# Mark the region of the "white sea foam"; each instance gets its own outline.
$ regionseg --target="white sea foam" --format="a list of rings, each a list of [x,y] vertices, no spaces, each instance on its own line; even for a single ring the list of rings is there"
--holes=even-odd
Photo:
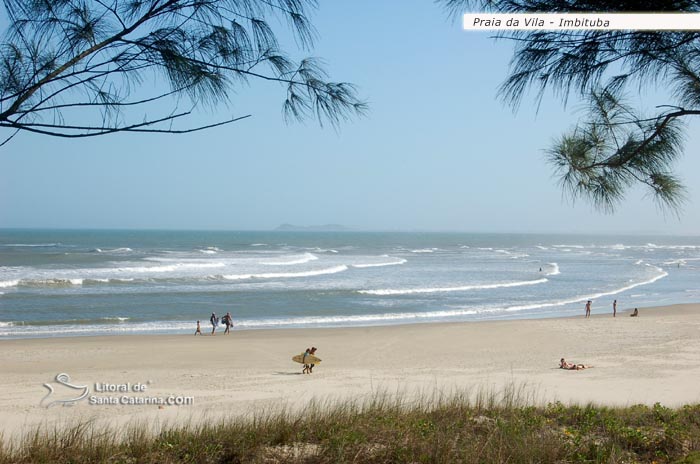
[[[14,326],[14,323],[12,322],[6,322],[0,321],[0,327],[10,327]]]
[[[583,245],[572,245],[562,244],[558,244],[556,245],[552,245],[552,247],[557,248],[580,249],[587,248]]]
[[[21,243],[17,244],[6,244],[1,246],[8,247],[55,247],[60,246],[60,243],[51,243],[29,244],[24,244]]]
[[[640,286],[648,285],[668,276],[667,272],[660,268],[648,264],[646,265],[657,270],[658,274],[652,278],[625,286],[613,290],[569,299],[546,303],[537,303],[525,305],[517,305],[504,308],[504,310],[509,312],[536,309],[547,307],[551,307],[562,306],[570,304],[577,303],[589,300],[594,300],[602,297],[615,295]]]
[[[268,246],[266,245],[268,244],[263,243],[254,243],[249,245],[252,247]]]
[[[333,249],[326,249],[318,247],[313,247],[315,248],[306,248],[308,249],[315,252],[320,253],[332,253],[337,254],[338,252],[337,250]]]
[[[512,259],[519,259],[528,257],[531,255],[524,253],[519,253],[515,252],[517,253],[510,253],[509,258]]]
[[[462,309],[440,310],[425,312],[408,312],[353,315],[297,317],[260,320],[242,320],[236,325],[239,327],[254,328],[273,327],[287,327],[311,325],[325,326],[330,325],[352,325],[375,324],[398,322],[404,322],[412,320],[440,319],[450,317],[455,317],[478,314],[478,310],[471,309]]]
[[[51,278],[47,279],[23,279],[16,281],[16,286],[36,287],[41,286],[62,286],[73,285],[77,286],[82,285],[85,279],[81,278]]]
[[[551,266],[551,269],[546,271],[546,275],[550,276],[553,275],[558,275],[561,273],[559,267],[558,263],[554,262],[552,263],[548,263],[548,266]]]
[[[426,248],[422,249],[417,249],[409,250],[413,253],[435,253],[433,252],[440,250],[437,248]]]
[[[126,247],[120,247],[122,248],[117,248],[113,249],[103,250],[99,248],[95,248],[93,251],[100,253],[125,253],[134,251],[130,248]]]
[[[348,270],[348,266],[344,265],[340,265],[334,267],[323,269],[298,272],[280,273],[241,274],[239,275],[226,275],[220,276],[224,279],[229,280],[265,279],[278,278],[284,278],[307,277],[329,274],[334,274]]]
[[[19,284],[19,280],[10,280],[6,281],[0,281],[0,288],[4,288],[13,287],[17,286]]]
[[[403,289],[389,289],[367,290],[361,290],[357,293],[375,295],[398,295],[411,294],[434,293],[489,289],[515,287],[540,284],[549,281],[545,278],[534,280],[498,283],[477,285],[469,285],[450,287],[437,287],[425,288]]]
[[[446,318],[478,314],[476,309],[461,309],[441,310],[429,312],[412,312],[326,316],[307,316],[246,320],[237,320],[234,327],[250,329],[284,327],[385,324]],[[0,325],[0,337],[26,336],[58,336],[104,334],[127,333],[150,333],[165,332],[162,322],[132,323],[117,322],[110,324],[67,324],[44,326],[22,326],[21,334],[12,329],[13,324],[5,325]],[[192,322],[174,321],[169,321],[167,325],[167,332],[192,330],[194,326]]]
[[[141,266],[117,268],[115,270],[121,273],[154,273],[169,272],[192,269],[204,269],[225,267],[227,265],[221,262],[209,263],[184,263],[180,262],[171,265],[155,266]]]
[[[357,264],[353,264],[352,267],[357,268],[365,268],[378,267],[391,266],[405,264],[408,260],[400,258],[393,261],[374,263]]]
[[[537,248],[541,250],[548,250],[549,248],[539,245],[536,245],[536,249]]]
[[[318,260],[318,257],[310,253],[305,253],[299,257],[293,258],[283,261],[263,261],[259,263],[265,265],[285,266],[290,265],[303,264],[311,261]]]

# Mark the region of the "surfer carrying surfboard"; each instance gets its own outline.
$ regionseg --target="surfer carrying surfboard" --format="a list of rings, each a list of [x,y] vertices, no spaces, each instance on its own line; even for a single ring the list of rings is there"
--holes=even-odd
[[[309,354],[315,358],[315,354],[317,350],[317,348],[316,347],[312,347],[310,350]],[[316,365],[312,363],[308,365],[308,374],[310,374],[312,373],[312,369]],[[313,360],[313,358],[311,358],[309,359]]]
[[[303,356],[303,365],[302,374],[306,374],[309,373],[309,366],[306,362],[307,358],[311,353],[311,349],[307,348],[304,353]]]
[[[292,357],[292,361],[303,364],[302,374],[308,374],[312,373],[312,370],[315,365],[321,362],[321,359],[315,356],[316,346],[311,348],[307,348],[305,352],[301,354]]]

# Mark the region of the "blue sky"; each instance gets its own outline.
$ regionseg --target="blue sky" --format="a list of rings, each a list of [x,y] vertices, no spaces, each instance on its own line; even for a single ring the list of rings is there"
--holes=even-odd
[[[337,223],[362,230],[440,230],[496,232],[649,233],[700,234],[700,139],[696,120],[687,125],[686,155],[677,166],[689,190],[689,200],[680,218],[663,214],[641,190],[633,190],[614,215],[601,214],[584,202],[571,203],[563,195],[544,160],[544,149],[579,118],[575,101],[565,108],[548,94],[537,113],[533,98],[526,98],[516,114],[495,96],[507,72],[513,44],[493,41],[487,33],[465,31],[431,1],[326,2],[311,16],[320,36],[310,55],[324,58],[333,79],[354,82],[371,107],[367,117],[346,123],[337,131],[313,122],[285,124],[281,109],[284,93],[278,85],[258,82],[239,89],[232,103],[212,113],[204,110],[195,116],[194,122],[250,114],[254,117],[205,132],[179,136],[127,134],[80,140],[67,140],[22,134],[0,150],[0,227],[232,229],[270,229],[282,223],[311,224]],[[663,102],[652,91],[640,100],[648,108]]]

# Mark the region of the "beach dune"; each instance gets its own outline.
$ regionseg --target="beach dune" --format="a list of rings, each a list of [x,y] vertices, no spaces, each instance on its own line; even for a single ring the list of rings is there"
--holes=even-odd
[[[282,407],[302,408],[312,400],[366,399],[378,394],[428,397],[459,392],[498,392],[515,387],[537,404],[555,401],[620,405],[661,403],[669,407],[700,402],[697,380],[700,376],[700,304],[640,309],[639,318],[629,318],[628,313],[571,318],[460,323],[420,324],[363,328],[235,331],[229,336],[156,335],[3,340],[0,345],[3,372],[0,378],[0,430],[7,438],[43,425],[89,419],[115,424],[137,421],[174,424],[217,417],[259,414]],[[324,361],[309,375],[301,375],[301,366],[290,359],[312,345],[318,347],[317,355]],[[44,407],[55,399],[71,400],[78,391],[65,384],[90,387],[89,395],[67,407],[59,403]],[[572,362],[594,365],[592,369],[568,372],[557,368],[561,356]],[[62,383],[55,376],[68,373],[71,381]]]

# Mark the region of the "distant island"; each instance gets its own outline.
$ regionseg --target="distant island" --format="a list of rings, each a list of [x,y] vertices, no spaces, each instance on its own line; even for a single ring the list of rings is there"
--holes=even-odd
[[[295,231],[318,232],[343,232],[352,231],[352,229],[348,227],[341,225],[335,224],[317,225],[305,226],[301,226],[289,224],[283,224],[273,229],[276,231]]]

